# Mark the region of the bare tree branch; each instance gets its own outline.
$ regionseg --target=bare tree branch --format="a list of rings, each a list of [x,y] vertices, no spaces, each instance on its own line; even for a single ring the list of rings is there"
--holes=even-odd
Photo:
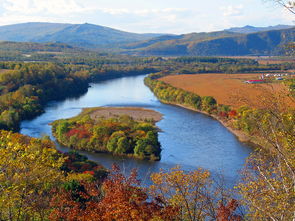
[[[295,2],[294,0],[290,1],[280,0],[274,0],[274,1],[285,8],[290,12],[294,14],[295,14]]]

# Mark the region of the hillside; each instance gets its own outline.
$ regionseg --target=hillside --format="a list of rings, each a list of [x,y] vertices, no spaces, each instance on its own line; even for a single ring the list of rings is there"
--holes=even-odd
[[[224,31],[220,32],[204,33],[195,33],[183,35],[161,37],[139,43],[126,45],[125,48],[126,49],[125,53],[131,54],[144,55],[175,56],[186,56],[190,55],[197,56],[230,56],[253,55],[276,55],[284,53],[284,45],[295,40],[295,28],[290,29],[276,30],[247,34],[242,34]]]
[[[68,24],[46,23],[21,23],[23,24],[9,25],[0,27],[0,40],[6,41],[29,42],[56,42],[70,44],[76,46],[80,46],[88,48],[94,48],[103,47],[109,45],[119,44],[145,40],[155,37],[159,36],[161,34],[139,34],[126,32],[102,26],[85,23],[86,24]]]
[[[83,51],[83,49],[75,47],[62,43],[44,43],[24,42],[20,42],[4,41],[0,41],[0,51],[5,52],[9,51],[26,53],[33,52],[70,52]]]

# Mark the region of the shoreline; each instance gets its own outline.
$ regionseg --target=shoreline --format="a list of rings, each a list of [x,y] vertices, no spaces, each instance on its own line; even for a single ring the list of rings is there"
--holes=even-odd
[[[193,111],[198,113],[203,114],[216,120],[220,123],[228,130],[241,142],[245,144],[246,144],[252,148],[259,146],[257,143],[253,142],[253,141],[247,134],[240,130],[232,128],[228,123],[217,116],[215,115],[210,114],[206,112],[195,109],[187,106],[175,103],[163,101],[158,98],[159,101],[165,104],[167,104],[180,107],[185,109]]]

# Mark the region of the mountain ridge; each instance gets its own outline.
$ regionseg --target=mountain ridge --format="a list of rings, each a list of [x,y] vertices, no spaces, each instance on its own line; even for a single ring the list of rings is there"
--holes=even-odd
[[[145,47],[135,47],[139,45],[144,45],[139,42],[132,45],[127,45],[126,50],[122,53],[141,55],[147,56],[151,55],[158,56],[235,56],[258,55],[280,55],[284,54],[284,46],[289,43],[295,41],[295,28],[291,28],[289,29],[275,30],[245,34],[224,31],[208,33],[196,33],[177,36],[173,39],[158,41]],[[149,40],[147,41],[151,42],[154,40]]]
[[[50,42],[63,43],[70,44],[76,46],[82,46],[87,48],[92,47],[99,47],[107,45],[116,44],[120,44],[137,41],[144,40],[154,37],[160,36],[162,34],[153,34],[149,33],[145,34],[140,34],[122,31],[115,29],[103,26],[86,23],[82,24],[53,23],[40,22],[31,22],[27,23],[23,23],[11,25],[0,26],[0,40],[5,41],[28,42],[39,42],[43,43]]]
[[[274,55],[283,53],[282,48],[283,45],[295,41],[295,28],[291,26],[283,25],[264,27],[257,27],[249,26],[231,28],[221,31],[209,32],[191,33],[178,35],[170,34],[154,34],[150,33],[144,34],[140,34],[122,31],[107,27],[87,23],[81,24],[31,22],[30,22],[12,25],[0,26],[0,40],[8,41],[23,42],[52,43],[65,44],[81,48],[96,50],[105,50],[118,53],[143,56],[212,56],[216,55],[221,56],[248,55]]]

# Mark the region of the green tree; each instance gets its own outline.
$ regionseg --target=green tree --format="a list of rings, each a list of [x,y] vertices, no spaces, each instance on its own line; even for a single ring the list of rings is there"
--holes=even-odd
[[[66,121],[63,121],[59,122],[59,123],[56,130],[57,136],[58,136],[61,141],[64,135],[68,130],[69,126],[69,123]]]
[[[111,152],[115,152],[118,147],[118,141],[120,138],[124,138],[126,136],[124,132],[125,131],[115,131],[111,136],[109,139],[108,143],[107,144],[107,149]],[[122,143],[121,145],[123,145]]]
[[[216,107],[217,101],[211,96],[205,96],[203,97],[202,98],[202,110],[209,112]]]
[[[130,152],[130,143],[127,137],[120,137],[117,142],[117,148],[115,149],[115,153],[117,153],[121,154]]]

